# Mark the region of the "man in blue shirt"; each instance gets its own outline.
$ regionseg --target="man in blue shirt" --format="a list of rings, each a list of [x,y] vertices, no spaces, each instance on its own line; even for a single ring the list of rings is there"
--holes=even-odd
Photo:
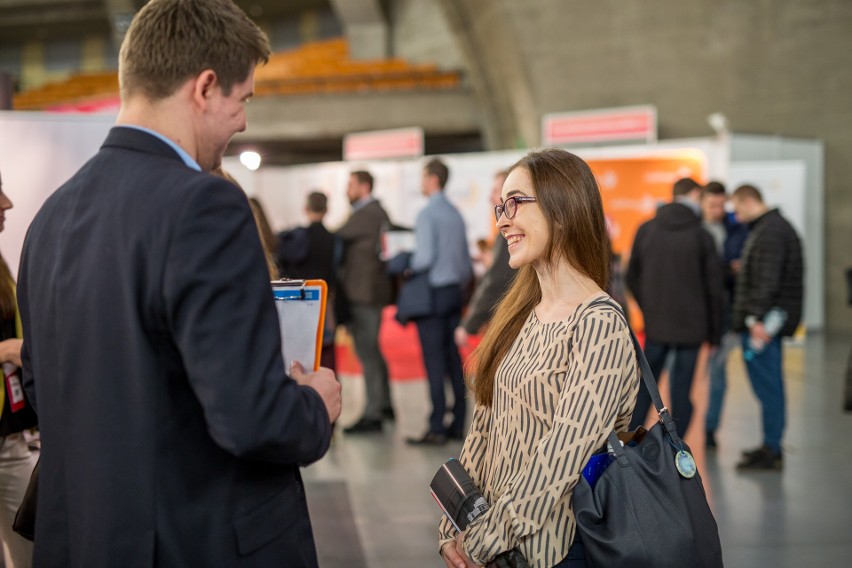
[[[433,159],[426,164],[423,171],[422,192],[428,199],[427,205],[418,215],[415,222],[415,247],[410,266],[413,273],[427,271],[433,307],[432,314],[416,319],[424,361],[429,382],[432,405],[428,431],[421,438],[408,438],[408,442],[414,444],[437,445],[445,443],[448,438],[463,439],[466,412],[464,379],[460,355],[454,340],[454,331],[460,322],[465,291],[473,273],[463,218],[443,192],[450,173],[447,167],[441,160]],[[444,423],[446,408],[444,382],[446,375],[450,378],[454,394],[453,417],[448,428]]]

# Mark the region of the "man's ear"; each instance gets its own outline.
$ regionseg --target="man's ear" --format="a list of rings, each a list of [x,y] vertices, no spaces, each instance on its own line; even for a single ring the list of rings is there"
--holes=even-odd
[[[193,100],[204,109],[214,89],[218,84],[218,79],[216,73],[211,69],[206,69],[199,74],[195,79],[193,83]]]

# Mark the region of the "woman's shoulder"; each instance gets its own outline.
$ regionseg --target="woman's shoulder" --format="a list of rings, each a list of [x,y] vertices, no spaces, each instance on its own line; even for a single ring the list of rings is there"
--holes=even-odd
[[[583,302],[576,310],[574,319],[576,324],[576,329],[597,323],[604,323],[612,327],[612,330],[623,331],[627,331],[628,329],[623,311],[619,304],[606,293],[600,293]]]

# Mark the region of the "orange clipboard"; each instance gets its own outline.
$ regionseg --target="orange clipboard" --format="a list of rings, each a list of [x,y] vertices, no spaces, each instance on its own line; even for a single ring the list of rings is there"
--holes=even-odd
[[[289,369],[293,361],[299,361],[307,371],[316,371],[320,365],[327,297],[327,283],[320,279],[298,280],[283,279],[271,282],[276,308],[278,313],[281,332],[282,355],[284,359],[285,369]]]

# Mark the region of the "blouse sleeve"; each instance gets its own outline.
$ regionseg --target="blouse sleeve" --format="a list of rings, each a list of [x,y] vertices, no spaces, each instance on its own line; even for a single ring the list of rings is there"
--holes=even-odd
[[[632,408],[638,386],[635,356],[630,336],[622,319],[611,306],[588,310],[577,324],[570,343],[569,360],[565,382],[555,409],[551,430],[543,436],[528,461],[488,511],[468,526],[464,542],[466,552],[474,562],[485,564],[499,553],[514,548],[523,538],[540,531],[559,500],[572,492],[589,457],[603,445],[608,433],[617,425],[618,417]]]
[[[490,430],[491,408],[476,404],[474,411],[470,430],[465,440],[459,460],[478,488],[483,488],[484,469],[483,467]],[[455,539],[456,531],[453,525],[446,516],[442,516],[438,527],[439,535],[439,550],[447,542]]]

